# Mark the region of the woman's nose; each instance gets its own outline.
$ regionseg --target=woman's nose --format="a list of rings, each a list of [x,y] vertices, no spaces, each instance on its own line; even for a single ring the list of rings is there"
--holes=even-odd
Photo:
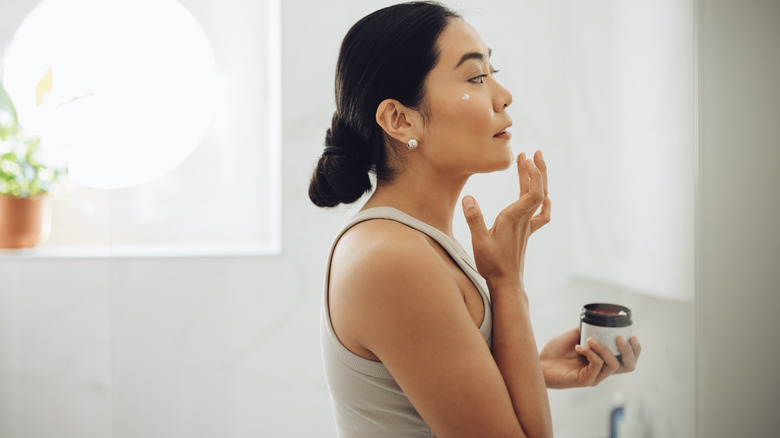
[[[513,97],[511,93],[499,83],[495,82],[497,87],[496,94],[494,100],[494,108],[496,112],[498,112],[507,107],[511,105],[513,101]]]

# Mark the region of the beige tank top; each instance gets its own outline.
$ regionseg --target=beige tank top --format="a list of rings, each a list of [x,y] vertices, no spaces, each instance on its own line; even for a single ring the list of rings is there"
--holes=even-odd
[[[330,391],[339,438],[434,437],[433,433],[405,395],[385,366],[380,362],[369,360],[354,354],[341,344],[332,328],[328,306],[328,288],[331,262],[334,248],[342,235],[353,226],[364,221],[374,219],[388,219],[404,224],[426,234],[436,241],[452,258],[470,279],[481,295],[484,307],[484,317],[479,329],[488,345],[492,350],[492,316],[489,298],[483,279],[478,273],[473,260],[457,242],[431,226],[391,207],[378,207],[361,212],[348,222],[334,241],[327,264],[321,322],[321,342],[326,378]]]

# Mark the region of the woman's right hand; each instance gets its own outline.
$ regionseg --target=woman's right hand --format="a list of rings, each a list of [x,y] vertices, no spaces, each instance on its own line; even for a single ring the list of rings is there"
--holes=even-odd
[[[529,159],[522,152],[517,159],[517,167],[520,189],[519,198],[503,210],[497,217],[493,226],[487,230],[480,208],[473,197],[467,195],[463,200],[463,209],[471,234],[475,260],[478,271],[488,282],[510,281],[522,283],[526,247],[529,236],[550,221],[551,204],[548,197],[547,170],[541,151],[536,151],[533,160]],[[541,205],[541,209],[538,214],[534,214]]]

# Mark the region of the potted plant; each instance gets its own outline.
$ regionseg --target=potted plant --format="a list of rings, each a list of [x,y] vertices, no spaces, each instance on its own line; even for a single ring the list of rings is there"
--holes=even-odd
[[[63,179],[67,172],[65,168],[45,164],[41,148],[41,137],[25,132],[19,122],[16,110],[1,81],[0,83],[0,248],[16,248],[33,247],[47,237],[49,230],[49,216],[48,207],[49,195]],[[39,86],[39,103],[42,92]]]

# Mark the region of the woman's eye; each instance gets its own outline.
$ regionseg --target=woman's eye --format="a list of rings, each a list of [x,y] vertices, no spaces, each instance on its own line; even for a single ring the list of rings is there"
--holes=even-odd
[[[498,70],[493,70],[489,75],[487,74],[483,74],[475,77],[469,80],[471,82],[479,84],[483,84],[484,82],[484,78],[487,76],[494,76],[500,71]]]
[[[484,79],[487,75],[485,74],[483,74],[470,79],[470,83],[471,82],[479,84],[483,84],[484,83]]]

